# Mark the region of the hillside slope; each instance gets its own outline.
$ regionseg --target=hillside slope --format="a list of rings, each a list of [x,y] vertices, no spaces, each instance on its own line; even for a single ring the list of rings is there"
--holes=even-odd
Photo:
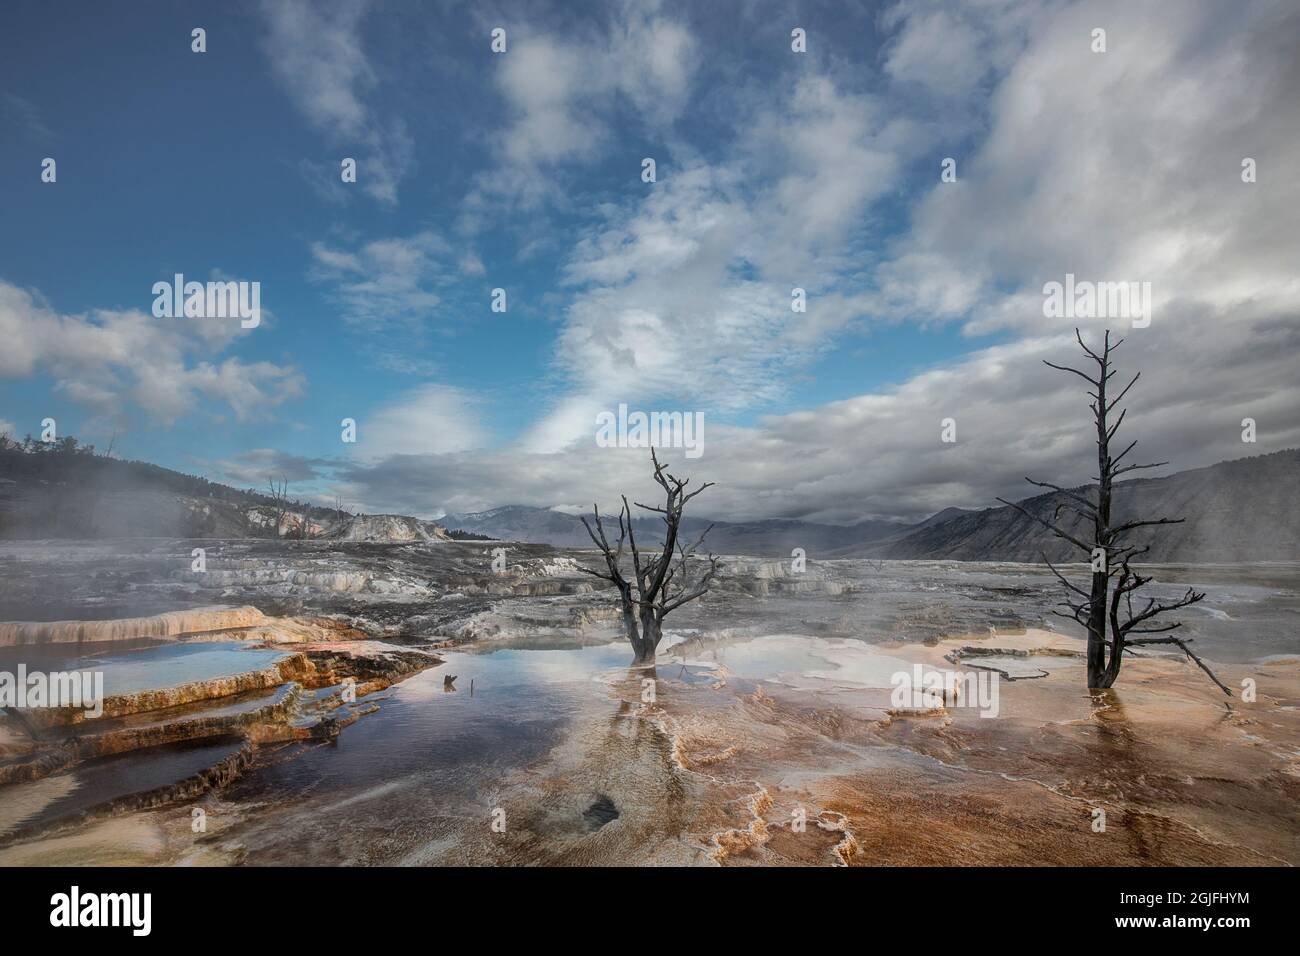
[[[397,515],[358,515],[297,500],[277,500],[274,496],[236,488],[148,463],[107,457],[68,438],[47,447],[36,443],[26,446],[6,440],[0,441],[0,539],[147,537],[245,538],[250,537],[326,538],[385,543],[428,542],[451,540],[440,524]]]
[[[1235,460],[1159,478],[1124,481],[1115,486],[1113,523],[1163,517],[1186,518],[1182,524],[1135,530],[1131,541],[1152,546],[1144,562],[1233,562],[1300,559],[1300,450],[1293,449],[1271,454]],[[1001,506],[922,525],[901,537],[878,543],[864,551],[878,557],[1032,561],[1080,560],[1079,550],[1012,507]],[[1020,503],[1034,514],[1049,519],[1064,496],[1052,493],[1026,499]],[[1059,520],[1064,529],[1087,539],[1083,518],[1063,510]],[[1095,501],[1096,485],[1072,489]]]
[[[753,522],[726,522],[686,516],[681,527],[692,543],[712,522],[713,526],[706,539],[706,547],[716,552],[788,557],[793,548],[801,547],[810,555],[828,555],[833,551],[862,545],[908,529],[908,525],[895,522],[868,520],[852,526],[837,526],[795,520],[775,519]],[[578,516],[542,508],[514,505],[470,514],[448,514],[439,520],[449,528],[487,535],[495,539],[543,543],[558,547],[591,547],[592,543]],[[637,517],[634,524],[634,532],[646,541],[658,540],[662,533],[663,523],[657,516]],[[615,515],[612,526],[617,535],[617,519]]]

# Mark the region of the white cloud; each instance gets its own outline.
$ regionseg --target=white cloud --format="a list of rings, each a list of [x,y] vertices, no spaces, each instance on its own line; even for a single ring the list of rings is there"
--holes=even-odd
[[[0,353],[0,378],[23,378],[42,370],[52,377],[55,390],[105,416],[123,413],[128,399],[159,422],[169,423],[208,404],[227,404],[242,422],[258,418],[302,391],[302,378],[294,368],[266,362],[246,363],[233,356],[217,362],[207,360],[253,330],[241,330],[238,320],[206,319],[159,319],[138,310],[96,310],[86,315],[60,315],[37,295],[0,280],[0,337],[7,345]]]
[[[270,482],[286,482],[291,484],[312,482],[321,477],[323,469],[327,469],[335,463],[324,460],[300,456],[269,448],[255,448],[241,454],[234,459],[217,462],[216,466],[227,480],[240,487],[250,487],[258,491],[267,491]],[[297,497],[291,489],[289,493]]]
[[[331,293],[343,305],[343,319],[355,328],[372,333],[381,333],[398,329],[418,329],[441,301],[432,287],[447,277],[449,272],[446,262],[453,252],[448,243],[435,233],[426,230],[407,237],[388,237],[367,241],[350,250],[339,249],[321,242],[312,243],[311,250],[315,265],[312,277],[331,286]]]
[[[482,276],[486,274],[486,268],[482,260],[477,254],[472,251],[465,251],[458,260],[458,267],[463,274],[474,276]]]
[[[595,414],[624,402],[669,401],[673,407],[726,415],[780,400],[794,377],[841,330],[863,314],[869,302],[847,288],[861,265],[861,225],[870,206],[897,183],[902,158],[915,152],[919,141],[908,123],[889,119],[876,99],[843,91],[825,78],[811,74],[759,113],[727,162],[676,167],[626,208],[607,208],[605,224],[578,242],[566,267],[566,281],[578,289],[559,336],[555,362],[570,384],[570,395],[535,427],[525,446],[537,451],[553,451],[590,432]],[[792,312],[791,292],[802,287],[810,300],[807,313]]]
[[[464,391],[448,385],[426,384],[404,393],[358,423],[358,453],[369,461],[392,456],[412,456],[463,452],[482,447],[489,437],[481,421],[474,399]]]
[[[432,383],[405,392],[359,421],[358,457],[341,469],[349,498],[383,510],[464,511],[500,504],[584,503],[650,488],[645,452],[595,447],[594,414],[619,404],[706,412],[706,454],[683,468],[719,485],[698,502],[702,512],[729,518],[792,516],[847,522],[874,513],[918,517],[951,505],[978,506],[1022,489],[1022,474],[1073,484],[1090,476],[1086,401],[1073,380],[1040,364],[1074,360],[1071,325],[1042,318],[1040,286],[1071,271],[1083,278],[1152,281],[1158,299],[1152,327],[1129,332],[1120,366],[1143,372],[1125,428],[1146,458],[1172,460],[1170,471],[1300,443],[1300,401],[1293,382],[1300,341],[1300,239],[1291,220],[1300,200],[1300,97],[1293,49],[1300,16],[1292,4],[1263,0],[1228,10],[1210,0],[1147,4],[981,1],[968,4],[906,3],[885,13],[880,83],[854,84],[838,66],[821,64],[766,89],[720,90],[709,116],[734,112],[735,125],[693,148],[684,141],[698,98],[693,83],[707,50],[658,5],[624,5],[599,32],[547,32],[512,26],[510,54],[489,60],[509,116],[467,211],[557,199],[557,172],[589,166],[629,132],[664,142],[658,182],[597,210],[562,260],[562,283],[573,299],[558,330],[553,369],[565,388],[516,445],[496,447],[472,394]],[[111,414],[130,402],[169,422],[210,402],[248,420],[299,392],[294,369],[220,355],[242,333],[233,325],[154,319],[133,310],[61,316],[31,293],[0,282],[0,377],[49,373],[63,396]],[[411,161],[409,135],[376,112],[381,79],[359,40],[366,2],[321,7],[288,2],[265,5],[273,70],[309,122],[361,156],[365,187],[390,202]],[[480,256],[424,232],[313,244],[314,273],[353,327],[379,340],[424,329],[443,303],[443,283],[486,273]],[[880,391],[735,427],[733,415],[782,403],[793,379],[861,322],[959,322],[969,333],[998,332],[1002,341]],[[261,448],[227,464],[232,476],[276,468],[305,476],[316,467]],[[544,220],[525,236],[531,252],[560,244],[564,234]],[[384,368],[428,374],[408,349],[378,356]],[[899,223],[894,215],[922,166],[930,180]],[[939,184],[937,159],[950,151],[958,160],[958,183]],[[1093,55],[1088,42],[1094,26],[1107,26],[1110,51]],[[1260,444],[1241,445],[1241,418],[1259,422]],[[1259,183],[1240,182],[1242,157],[1258,159]],[[789,289],[807,289],[809,312],[791,313]],[[944,417],[957,419],[957,445],[937,441]]]
[[[887,9],[880,19],[882,28],[893,32],[882,53],[884,72],[898,83],[922,89],[934,97],[957,102],[963,110],[971,108],[972,100],[985,93],[989,79],[1009,68],[1044,21],[1065,5],[1062,0],[968,0],[959,4],[940,0],[907,0]]]
[[[1173,333],[1178,309],[1212,307],[1228,322],[1295,305],[1300,286],[1295,267],[1300,241],[1277,210],[1300,208],[1300,182],[1288,174],[1269,175],[1250,185],[1240,181],[1242,157],[1255,156],[1276,172],[1292,168],[1300,155],[1300,111],[1290,47],[1277,38],[1300,27],[1300,14],[1287,4],[1257,3],[1228,16],[1215,2],[1180,3],[1176,18],[1159,4],[1107,4],[1067,8],[1046,23],[993,92],[989,135],[973,154],[959,159],[959,183],[935,185],[915,208],[912,229],[882,270],[882,312],[972,320],[973,332],[1009,327],[1031,333],[1042,331],[1041,287],[1071,271],[1082,279],[1151,281],[1158,303],[1151,336]],[[1093,54],[1084,38],[1103,20],[1108,28],[1109,52]]]
[[[871,515],[921,518],[950,506],[991,507],[997,495],[1026,497],[1035,491],[1022,480],[1025,474],[1068,485],[1087,483],[1096,465],[1087,399],[1078,379],[1043,366],[1042,359],[1072,365],[1080,354],[1072,332],[985,349],[950,366],[926,372],[893,389],[768,418],[754,428],[726,427],[706,420],[704,456],[686,461],[678,450],[663,449],[660,456],[695,479],[719,483],[699,500],[696,513],[735,521],[787,516],[847,524]],[[1300,394],[1261,383],[1286,381],[1300,352],[1300,329],[1291,321],[1262,322],[1236,343],[1212,353],[1199,346],[1200,336],[1212,332],[1214,319],[1189,321],[1190,337],[1162,344],[1131,336],[1116,354],[1122,376],[1141,369],[1143,376],[1130,394],[1122,435],[1140,441],[1132,460],[1172,462],[1151,476],[1300,445]],[[548,507],[560,502],[617,502],[619,493],[650,493],[648,453],[641,449],[597,448],[591,421],[585,436],[550,454],[519,446],[463,452],[410,453],[418,442],[400,443],[391,456],[354,465],[344,472],[350,497],[427,515],[476,510],[512,503]],[[1258,445],[1240,442],[1242,417],[1255,417],[1261,430]],[[957,443],[940,442],[941,420],[956,419]]]
[[[370,195],[388,204],[396,202],[398,185],[412,166],[414,148],[404,121],[399,117],[382,117],[365,102],[378,85],[378,78],[361,45],[359,26],[370,5],[368,0],[342,0],[329,4],[316,4],[303,0],[264,0],[261,8],[269,30],[263,45],[275,75],[304,116],[350,156],[358,160],[357,184]],[[333,177],[338,177],[338,166],[329,167]],[[312,168],[312,177],[320,172]]]
[[[687,104],[699,54],[693,34],[683,24],[659,12],[659,3],[640,4],[626,3],[614,14],[607,32],[584,36],[554,35],[543,30],[521,27],[511,31],[509,53],[497,57],[498,85],[508,107],[511,122],[494,140],[498,166],[477,177],[477,187],[465,200],[471,213],[496,203],[529,207],[562,194],[555,180],[555,168],[568,163],[584,164],[597,158],[611,142],[610,117],[626,122],[634,117],[648,128],[661,132],[679,117]]]
[[[980,6],[914,5],[893,14],[900,36],[882,57],[891,79],[979,105],[981,120],[959,127],[962,138],[983,131],[958,157],[959,182],[940,185],[930,113],[902,119],[878,98],[852,94],[814,74],[759,108],[725,160],[682,162],[635,203],[604,211],[604,222],[576,245],[565,270],[576,295],[560,333],[556,361],[570,388],[517,448],[427,455],[354,468],[348,479],[371,495],[429,513],[511,503],[604,502],[648,486],[645,452],[594,446],[594,413],[622,401],[706,410],[707,453],[684,470],[720,484],[699,502],[700,512],[727,518],[794,516],[846,522],[874,514],[920,517],[949,506],[990,506],[995,495],[1029,495],[1023,474],[1072,485],[1092,475],[1087,400],[1073,377],[1043,367],[1041,360],[1075,362],[1072,322],[1043,319],[1041,285],[1070,271],[1084,279],[1152,281],[1157,301],[1151,328],[1130,330],[1117,357],[1122,373],[1142,370],[1124,427],[1144,460],[1171,460],[1167,472],[1300,445],[1300,394],[1293,386],[1300,345],[1300,237],[1291,221],[1300,196],[1300,98],[1293,47],[1300,16],[1292,4],[1263,2],[1228,10],[1217,4],[1001,4]],[[725,414],[779,398],[790,376],[863,315],[874,321],[961,321],[969,332],[999,331],[1005,340],[880,392],[767,418],[753,428],[726,427]],[[886,247],[863,229],[871,207],[920,162],[933,163],[933,184],[912,207],[909,229]],[[791,315],[787,290],[794,283],[810,290],[808,316]],[[1260,424],[1260,444],[1242,445],[1240,421],[1249,416]],[[1110,52],[1090,52],[1090,30],[1105,22]],[[1240,181],[1243,156],[1259,161],[1259,183]],[[940,443],[940,420],[957,419],[958,443]],[[954,39],[935,27],[947,19],[973,35]],[[1103,322],[1090,321],[1083,333],[1098,338]],[[986,11],[996,27],[974,24]]]

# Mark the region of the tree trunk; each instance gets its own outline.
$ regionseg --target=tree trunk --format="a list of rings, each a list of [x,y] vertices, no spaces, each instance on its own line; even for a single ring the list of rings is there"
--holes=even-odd
[[[654,663],[658,644],[662,635],[660,623],[655,617],[653,611],[641,611],[639,619],[629,586],[625,592],[620,587],[622,603],[622,616],[626,636],[634,652],[634,664]]]
[[[1109,687],[1114,678],[1107,680],[1106,652],[1107,642],[1106,638],[1107,628],[1106,621],[1109,578],[1105,572],[1094,572],[1092,576],[1089,615],[1087,647],[1087,676],[1089,688],[1102,688]]]
[[[1119,620],[1119,613],[1121,594],[1117,591],[1112,602],[1109,619],[1111,631],[1110,656],[1105,672],[1098,687],[1103,688],[1110,688],[1117,679],[1122,662],[1124,643]]]
[[[1107,420],[1107,381],[1109,372],[1107,351],[1098,377],[1095,420],[1097,435],[1098,469],[1098,499],[1094,524],[1094,547],[1107,548],[1110,544],[1111,497],[1109,440],[1110,436]],[[1087,657],[1088,685],[1089,689],[1109,687],[1114,678],[1108,676],[1106,664],[1107,630],[1107,616],[1109,592],[1109,552],[1107,550],[1102,570],[1093,572],[1090,597]]]
[[[655,616],[653,610],[643,610],[640,623],[640,636],[639,641],[633,643],[635,655],[634,663],[653,663],[656,657],[657,647],[662,637],[661,623]]]
[[[1112,645],[1110,659],[1098,682],[1094,684],[1090,683],[1090,687],[1102,689],[1110,688],[1117,679],[1122,661],[1122,644]]]
[[[622,618],[626,636],[634,652],[634,663],[644,662],[645,658],[644,642],[638,623],[634,605],[631,595],[630,587],[620,587],[620,594],[622,609]],[[651,649],[651,660],[653,657],[653,649]]]

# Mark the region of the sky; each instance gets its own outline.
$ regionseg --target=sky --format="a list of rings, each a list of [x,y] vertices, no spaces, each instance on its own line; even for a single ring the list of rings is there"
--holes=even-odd
[[[872,517],[921,518],[947,507],[989,507],[996,495],[1028,495],[1023,476],[1074,485],[1096,473],[1086,385],[1041,363],[1077,361],[1076,325],[1095,344],[1106,328],[1126,339],[1115,359],[1124,378],[1140,370],[1122,433],[1166,473],[1300,445],[1300,8],[1288,0],[1057,3],[1050,0],[892,3],[406,2],[64,3],[10,0],[0,21],[0,432],[40,435],[42,420],[103,449],[247,488],[287,479],[291,496],[430,518],[515,503],[572,510],[652,490],[647,450],[598,444],[596,416],[619,408],[703,415],[703,454],[664,449],[676,473],[718,483],[691,506],[721,519],[796,518],[846,524]],[[180,273],[189,281],[258,282],[262,320],[155,316],[153,286]],[[1095,282],[1150,282],[1150,319],[1045,316],[1043,286],[1068,275]]]

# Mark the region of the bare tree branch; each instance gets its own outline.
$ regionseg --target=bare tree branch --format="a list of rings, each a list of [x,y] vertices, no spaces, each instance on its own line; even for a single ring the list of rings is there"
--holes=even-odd
[[[1229,698],[1233,696],[1232,692],[1197,655],[1192,652],[1187,646],[1188,641],[1176,638],[1163,638],[1159,639],[1140,639],[1127,642],[1128,646],[1137,646],[1153,644],[1173,644],[1179,646],[1190,660],[1197,664]]]

